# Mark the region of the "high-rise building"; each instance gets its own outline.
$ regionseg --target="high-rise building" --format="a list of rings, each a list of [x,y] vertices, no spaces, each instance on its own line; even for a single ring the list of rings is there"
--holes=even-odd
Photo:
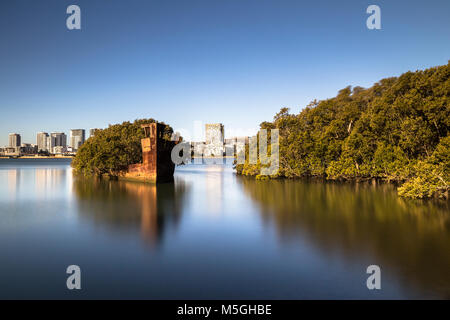
[[[206,156],[222,156],[224,152],[224,128],[223,124],[220,123],[216,124],[205,124],[205,146],[202,153]]]
[[[89,134],[90,132],[90,137],[93,137],[96,133],[97,131],[102,130],[97,128],[92,128],[91,130],[90,128]]]
[[[205,129],[206,145],[212,144],[217,145],[223,145],[224,143],[224,128],[223,124],[219,123],[217,124],[207,124],[205,125]]]
[[[66,148],[67,144],[67,137],[65,133],[56,132],[52,132],[50,135],[49,140],[49,144],[48,148],[51,153],[55,153],[55,147],[61,147]],[[62,148],[58,148],[59,151]]]
[[[13,148],[20,147],[21,145],[21,138],[20,134],[14,133],[10,133],[9,136],[9,147]]]
[[[81,145],[85,142],[85,130],[83,129],[72,129],[70,132],[70,146],[74,152],[75,151],[78,150]]]
[[[44,132],[40,132],[38,133],[37,134],[36,143],[38,147],[38,151],[49,151],[48,148],[48,141],[49,137],[48,133]]]

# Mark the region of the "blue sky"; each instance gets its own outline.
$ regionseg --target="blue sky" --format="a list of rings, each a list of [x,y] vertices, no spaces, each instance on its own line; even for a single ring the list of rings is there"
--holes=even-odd
[[[350,85],[370,86],[381,78],[398,75],[404,72],[446,64],[450,57],[450,0],[345,1],[227,0],[152,0],[1,0],[0,8],[0,145],[6,145],[9,131],[21,133],[23,142],[34,143],[37,131],[68,131],[72,128],[94,128],[137,118],[152,117],[178,128],[192,130],[194,121],[224,123],[226,135],[255,130],[262,121],[271,120],[280,107],[290,107],[292,112],[298,112],[313,99],[323,99],[334,96],[338,90]],[[73,3],[81,7],[82,30],[69,31],[66,27],[66,8]],[[367,30],[366,25],[366,9],[371,3],[381,7],[381,30]]]

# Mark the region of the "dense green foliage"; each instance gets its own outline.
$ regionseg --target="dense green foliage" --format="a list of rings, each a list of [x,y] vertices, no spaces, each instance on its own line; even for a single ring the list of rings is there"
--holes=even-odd
[[[140,119],[133,122],[124,122],[121,124],[111,125],[105,129],[96,131],[94,136],[89,138],[79,149],[72,163],[72,166],[76,172],[86,175],[106,175],[115,176],[121,171],[127,169],[128,165],[142,162],[142,156],[141,139],[144,138],[144,130],[140,127],[143,124],[156,122],[154,119]],[[173,131],[171,127],[166,125],[163,136],[165,140],[170,141]]]
[[[278,128],[280,132],[280,169],[276,177],[321,177],[333,180],[361,180],[374,179],[402,183],[398,193],[403,196],[415,198],[425,198],[433,196],[448,197],[450,174],[450,139],[449,135],[450,113],[450,61],[447,65],[414,72],[408,72],[398,77],[383,79],[370,88],[366,89],[359,87],[342,89],[336,97],[321,101],[314,101],[298,114],[290,114],[289,109],[284,108],[274,117],[274,121],[261,123],[261,128]],[[243,165],[236,165],[238,174],[253,176],[259,174],[259,165],[251,165],[247,162]]]

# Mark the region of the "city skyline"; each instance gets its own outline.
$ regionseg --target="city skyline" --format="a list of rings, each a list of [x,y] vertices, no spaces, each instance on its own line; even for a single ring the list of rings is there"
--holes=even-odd
[[[42,131],[36,134],[36,143],[29,143],[21,142],[21,135],[16,133],[9,133],[9,146],[0,147],[0,156],[26,156],[43,154],[44,155],[75,155],[80,147],[86,142],[86,129],[70,129],[69,141],[67,135],[63,132],[52,132],[50,133]],[[225,126],[221,123],[206,123],[202,129],[201,137],[199,136],[200,132],[190,135],[188,140],[183,136],[184,141],[190,142],[192,152],[199,152],[207,156],[218,156],[232,154],[239,150],[242,150],[242,146],[249,142],[250,136],[246,135],[242,136],[233,136],[225,139]],[[96,131],[101,129],[92,127],[89,131],[89,138],[95,135]],[[200,129],[198,122],[196,130]],[[192,139],[195,135],[197,140]]]
[[[226,139],[225,138],[225,126],[221,123],[206,123],[203,132],[200,134],[204,137],[197,142],[203,142],[207,144],[215,144],[219,143],[226,144],[226,140],[232,140],[241,137],[245,137],[247,138],[251,135],[235,135],[236,131],[230,130],[235,134]],[[37,145],[38,150],[43,150],[48,149],[48,143],[47,139],[51,138],[55,134],[63,134],[66,138],[68,137],[65,131],[51,131],[50,133],[46,131],[40,131],[35,134],[35,139],[31,141],[27,141],[23,140],[20,131],[15,132],[17,133],[8,133],[9,141],[8,145],[2,146],[0,144],[0,148],[11,147],[11,136],[16,136],[16,146],[18,147],[23,144]],[[86,140],[86,129],[69,129],[69,141],[64,143],[76,151]],[[89,138],[93,136],[97,130],[103,130],[100,128],[89,128]],[[187,141],[194,142],[193,137],[196,134],[192,131],[189,135],[189,140],[184,139]]]
[[[66,131],[40,131],[35,133],[34,138],[30,139],[23,139],[23,135],[21,133],[19,129],[14,132],[8,133],[8,137],[7,144],[3,145],[0,145],[0,147],[11,147],[11,136],[18,136],[18,141],[19,141],[16,145],[17,147],[23,144],[30,144],[35,145],[39,148],[43,147],[46,144],[45,139],[51,137],[52,134],[63,134],[71,140],[72,136],[67,136],[66,132],[72,133],[73,132],[82,131],[83,138],[81,139],[81,143],[80,145],[84,143],[86,139],[85,137],[86,129],[69,129]],[[89,138],[95,133],[95,130],[99,130],[99,128],[89,128]],[[73,141],[69,140],[67,144],[71,147],[73,147]],[[78,140],[75,140],[78,144]]]
[[[24,141],[32,141],[43,127],[55,132],[69,130],[64,128],[105,128],[110,124],[150,117],[169,124],[176,130],[180,128],[190,129],[193,122],[199,120],[208,123],[222,122],[229,130],[256,131],[260,123],[272,118],[282,107],[288,107],[296,114],[311,101],[329,98],[348,85],[368,87],[383,78],[447,63],[450,51],[449,18],[450,3],[438,1],[376,1],[382,14],[381,30],[370,30],[366,27],[367,7],[373,2],[359,1],[302,3],[298,1],[196,1],[188,4],[184,1],[155,2],[91,1],[79,0],[83,24],[80,30],[68,30],[65,24],[67,3],[7,1],[0,4],[1,22],[8,26],[0,29],[0,36],[9,48],[0,53],[2,98],[0,102],[0,145],[8,145],[7,134],[19,130]]]

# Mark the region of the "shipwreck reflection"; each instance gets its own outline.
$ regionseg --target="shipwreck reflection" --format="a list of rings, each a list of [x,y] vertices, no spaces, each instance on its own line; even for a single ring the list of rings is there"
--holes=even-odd
[[[157,245],[161,239],[165,230],[171,226],[176,227],[180,221],[184,197],[188,187],[184,180],[178,179],[173,183],[157,184],[159,185],[134,182],[114,181],[103,179],[87,178],[76,176],[74,180],[73,190],[78,200],[80,215],[103,227],[107,227],[117,232],[132,232],[139,231],[143,240],[150,245]]]
[[[253,199],[258,206],[261,217],[266,224],[270,224],[276,229],[281,241],[295,241],[300,238],[305,239],[329,256],[336,255],[348,261],[371,261],[396,274],[406,287],[412,285],[419,286],[431,295],[440,298],[450,298],[450,215],[448,202],[416,201],[405,200],[398,197],[393,187],[388,185],[376,186],[365,184],[341,185],[343,184],[309,182],[290,180],[256,181],[252,179],[241,178],[237,179],[243,187],[244,192]]]

